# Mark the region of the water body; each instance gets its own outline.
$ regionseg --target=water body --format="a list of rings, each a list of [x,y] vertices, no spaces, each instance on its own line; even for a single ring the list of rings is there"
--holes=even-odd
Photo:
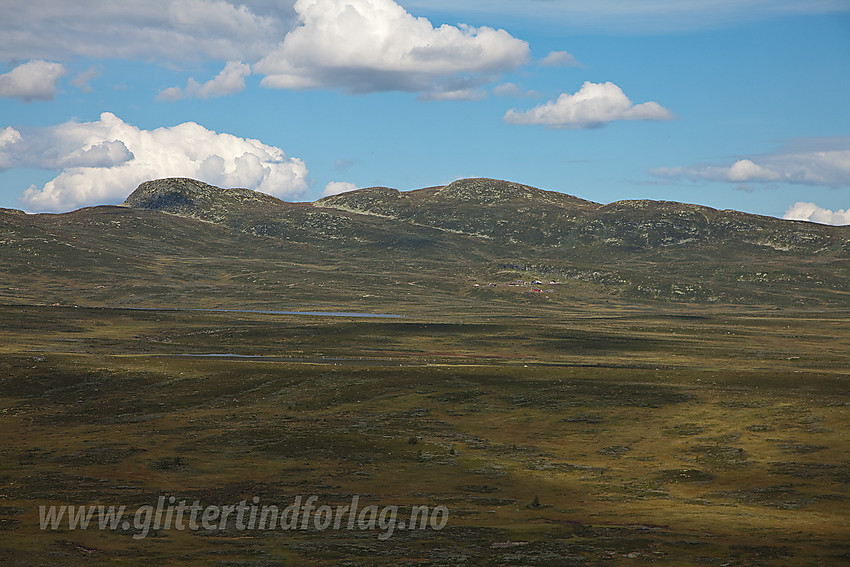
[[[270,355],[253,355],[230,353],[178,353],[174,354],[157,354],[152,356],[160,358],[202,358],[225,359],[248,360],[266,362],[278,362],[324,364],[350,366],[375,366],[379,367],[390,366],[394,367],[405,366],[427,366],[428,364],[423,362],[386,359],[353,358],[335,357],[286,357]]]
[[[232,309],[200,308],[180,308],[158,307],[128,307],[120,309],[146,311],[175,312],[210,312],[233,313],[267,314],[276,315],[292,315],[315,316],[345,317],[360,318],[402,318],[402,315],[393,314],[350,312],[320,311],[287,311],[265,310]]]

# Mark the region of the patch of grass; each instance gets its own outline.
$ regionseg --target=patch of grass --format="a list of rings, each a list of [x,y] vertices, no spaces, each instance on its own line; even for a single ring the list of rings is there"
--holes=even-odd
[[[151,463],[151,468],[161,471],[166,471],[181,470],[187,468],[187,464],[183,458],[179,456],[174,456],[170,457],[163,457],[158,459]]]
[[[708,428],[708,426],[694,423],[687,423],[685,424],[679,424],[667,429],[671,435],[684,436],[702,435]]]
[[[696,462],[705,466],[712,470],[721,470],[738,469],[750,466],[747,453],[743,448],[730,446],[718,445],[698,445],[689,450],[694,456]]]
[[[697,469],[681,468],[683,469],[671,469],[660,471],[657,476],[661,482],[668,483],[708,483],[712,481],[716,478],[713,474]]]

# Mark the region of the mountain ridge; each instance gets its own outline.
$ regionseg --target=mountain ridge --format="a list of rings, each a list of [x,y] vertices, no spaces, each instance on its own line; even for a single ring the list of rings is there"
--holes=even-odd
[[[124,202],[124,206],[156,210],[224,223],[247,230],[260,219],[277,213],[283,217],[320,211],[342,215],[362,215],[398,221],[448,232],[534,245],[553,247],[603,243],[633,248],[647,248],[717,242],[740,236],[743,243],[783,251],[812,252],[850,250],[850,227],[835,227],[671,201],[625,200],[602,204],[561,193],[512,182],[483,178],[457,180],[447,185],[406,191],[385,187],[365,188],[326,197],[312,203],[289,203],[249,189],[222,189],[190,179],[170,178],[143,183]]]
[[[90,207],[67,213],[29,215],[9,209],[0,212],[0,302],[79,303],[89,305],[156,305],[276,308],[294,308],[306,305],[344,311],[367,311],[389,303],[473,305],[484,310],[536,305],[519,287],[493,286],[474,291],[470,282],[557,281],[561,284],[551,302],[600,301],[650,301],[761,305],[850,306],[850,227],[834,227],[672,202],[633,200],[604,205],[516,183],[484,179],[459,180],[447,185],[404,192],[385,187],[369,188],[327,197],[315,203],[290,203],[247,189],[222,189],[184,177],[143,182],[121,206]]]

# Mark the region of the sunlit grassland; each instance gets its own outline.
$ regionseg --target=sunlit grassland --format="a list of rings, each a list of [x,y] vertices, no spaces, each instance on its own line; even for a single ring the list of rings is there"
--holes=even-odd
[[[846,313],[723,307],[624,306],[609,302],[552,307],[536,299],[524,309],[430,311],[392,320],[221,313],[13,306],[0,308],[0,561],[6,564],[292,564],[559,565],[584,564],[833,565],[850,560],[846,509],[850,492],[850,442],[847,376],[850,330]],[[330,504],[345,504],[356,493],[373,505],[446,505],[452,515],[443,531],[398,531],[382,542],[370,531],[159,531],[139,541],[120,531],[38,529],[38,505],[57,504],[151,505],[162,495],[220,505],[253,498],[284,506],[296,495],[313,495]],[[265,358],[192,358],[185,354],[249,354]]]

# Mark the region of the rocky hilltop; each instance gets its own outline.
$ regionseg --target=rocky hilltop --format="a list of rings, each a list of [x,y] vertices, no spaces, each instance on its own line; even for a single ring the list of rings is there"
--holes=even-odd
[[[223,220],[236,211],[280,206],[284,203],[276,198],[266,194],[248,189],[240,188],[223,189],[190,178],[167,178],[144,182],[128,196],[123,204],[128,207],[161,211],[209,220]]]

